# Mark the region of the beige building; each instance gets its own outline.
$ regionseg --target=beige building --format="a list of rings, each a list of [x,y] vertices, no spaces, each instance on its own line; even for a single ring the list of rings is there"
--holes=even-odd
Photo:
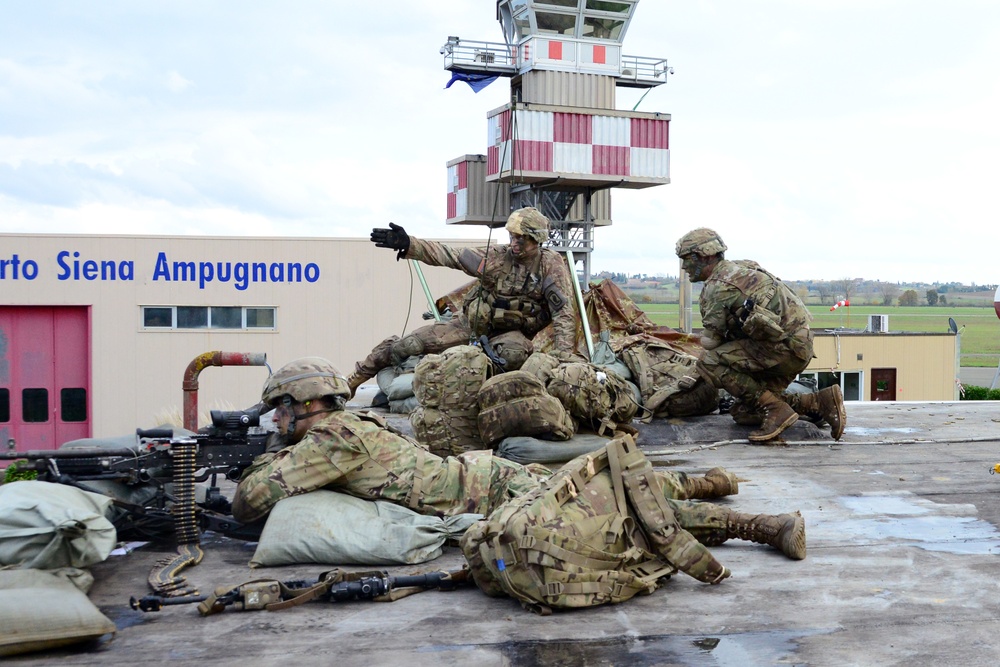
[[[366,239],[20,235],[2,234],[0,244],[0,444],[16,436],[18,449],[46,449],[77,437],[122,435],[157,425],[164,414],[181,414],[183,403],[182,379],[190,362],[207,351],[264,354],[272,369],[303,355],[327,356],[345,375],[379,340],[426,324],[421,315],[429,309],[420,281],[408,262],[397,262],[393,251],[377,248]],[[242,409],[257,403],[268,371],[267,367],[207,367],[198,378],[199,409],[203,415],[213,408]],[[439,296],[470,280],[458,270],[422,266],[432,295]],[[483,244],[466,240],[452,242],[460,246]]]
[[[959,370],[960,336],[952,333],[925,333],[819,330],[815,332],[814,353],[816,357],[802,375],[816,377],[821,388],[834,383],[840,383],[846,400],[886,401],[948,401],[959,400]]]

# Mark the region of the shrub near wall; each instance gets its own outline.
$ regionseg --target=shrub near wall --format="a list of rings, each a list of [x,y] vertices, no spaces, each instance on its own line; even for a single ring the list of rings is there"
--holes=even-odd
[[[975,386],[964,386],[962,390],[960,400],[1000,400],[1000,389],[990,389],[985,387]]]

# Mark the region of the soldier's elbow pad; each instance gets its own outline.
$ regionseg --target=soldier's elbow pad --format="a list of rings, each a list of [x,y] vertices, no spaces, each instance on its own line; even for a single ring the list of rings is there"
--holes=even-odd
[[[567,303],[567,298],[562,293],[557,286],[554,279],[548,277],[543,280],[542,285],[543,295],[549,307],[551,313],[559,312]]]
[[[459,263],[468,274],[475,275],[481,275],[483,271],[485,262],[485,258],[481,258],[476,252],[469,248],[464,248],[459,255]]]

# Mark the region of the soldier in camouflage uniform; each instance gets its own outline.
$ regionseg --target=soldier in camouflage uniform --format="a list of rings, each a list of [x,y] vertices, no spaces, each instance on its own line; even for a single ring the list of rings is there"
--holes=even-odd
[[[698,364],[699,372],[712,379],[716,387],[727,390],[738,401],[731,412],[738,423],[761,426],[749,434],[750,441],[767,441],[775,438],[798,419],[799,413],[830,424],[833,437],[839,439],[847,422],[841,390],[835,385],[812,395],[782,393],[813,358],[813,335],[808,326],[812,316],[794,293],[782,282],[755,262],[747,260],[730,261],[723,258],[727,247],[715,231],[700,227],[683,236],[676,244],[676,253],[692,282],[705,282],[699,299],[703,326],[702,345],[706,349]]]
[[[242,522],[252,522],[265,517],[279,500],[325,487],[366,499],[390,501],[429,515],[447,516],[462,513],[488,514],[508,500],[536,487],[551,474],[548,469],[536,464],[525,466],[494,456],[490,450],[467,452],[458,456],[442,458],[432,454],[416,442],[389,428],[378,416],[369,413],[359,414],[343,410],[350,391],[346,381],[329,361],[318,357],[306,357],[285,365],[269,378],[262,395],[262,402],[275,409],[274,420],[288,445],[279,451],[262,454],[244,473],[233,496],[233,517]],[[665,498],[676,499],[720,497],[738,492],[737,478],[718,467],[702,477],[690,477],[682,473],[658,473],[658,483]]]
[[[474,337],[519,331],[529,339],[551,322],[554,329],[554,354],[562,361],[586,361],[574,351],[578,319],[572,299],[574,293],[566,260],[556,252],[540,247],[548,238],[548,219],[535,208],[528,207],[512,212],[506,224],[511,244],[477,249],[461,249],[409,236],[402,227],[391,223],[389,229],[374,228],[370,238],[376,245],[397,250],[397,259],[414,259],[433,266],[444,266],[460,270],[481,281],[466,297],[462,312],[451,320],[419,328],[403,338],[391,337],[383,341],[362,361],[357,363],[355,370],[347,379],[352,395],[359,385],[376,375],[379,370],[396,364],[410,356],[441,352],[450,347],[469,343]]]

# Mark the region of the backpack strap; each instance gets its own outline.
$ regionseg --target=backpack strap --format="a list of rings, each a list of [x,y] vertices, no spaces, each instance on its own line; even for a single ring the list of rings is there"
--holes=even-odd
[[[421,506],[422,502],[423,465],[425,458],[425,450],[421,448],[416,448],[416,458],[413,473],[411,487],[405,501],[408,508],[415,510]]]
[[[608,451],[616,447],[622,471],[620,477],[626,493],[650,543],[653,550],[667,562],[694,578],[707,583],[717,583],[730,575],[730,571],[715,559],[713,555],[688,532],[682,528],[660,489],[651,465],[629,436],[623,435],[608,445]]]

